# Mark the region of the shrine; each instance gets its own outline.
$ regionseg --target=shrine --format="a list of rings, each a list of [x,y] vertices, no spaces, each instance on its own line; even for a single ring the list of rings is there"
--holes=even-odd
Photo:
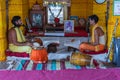
[[[0,50],[0,79],[5,80],[39,80],[37,79],[46,80],[74,80],[109,80],[111,79],[120,80],[119,76],[120,58],[120,26],[119,22],[120,16],[120,0],[0,0],[0,45],[1,43]]]

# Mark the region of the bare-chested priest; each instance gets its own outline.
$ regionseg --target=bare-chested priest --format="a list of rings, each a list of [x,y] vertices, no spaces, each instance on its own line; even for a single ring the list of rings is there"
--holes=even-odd
[[[91,33],[91,41],[87,43],[88,42],[84,42],[80,44],[79,48],[81,52],[88,51],[95,51],[96,52],[101,51],[105,49],[106,39],[105,38],[105,34],[101,26],[98,25],[98,23],[99,19],[97,15],[93,15],[89,16],[90,27],[91,26],[92,27],[91,30],[92,28]]]
[[[22,32],[19,28],[22,24],[23,25],[22,21],[20,16],[14,16],[11,21],[14,26],[9,30],[8,34],[9,48],[11,51],[16,52],[23,52],[30,53],[32,49],[33,48],[31,48],[33,44],[27,41],[26,40]]]

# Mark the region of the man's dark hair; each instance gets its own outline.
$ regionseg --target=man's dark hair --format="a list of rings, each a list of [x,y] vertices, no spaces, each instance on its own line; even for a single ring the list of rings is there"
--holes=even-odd
[[[13,25],[14,23],[15,27],[16,25],[17,27],[16,22],[17,21],[22,18],[19,16],[14,16],[11,21]]]
[[[89,19],[96,21],[94,22],[97,23],[99,19],[97,15],[94,14],[94,15],[89,16]]]

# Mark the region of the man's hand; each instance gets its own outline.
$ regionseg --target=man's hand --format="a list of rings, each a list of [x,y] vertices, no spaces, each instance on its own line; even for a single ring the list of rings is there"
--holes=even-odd
[[[32,48],[33,44],[34,43],[27,42],[26,43],[27,46],[31,46]]]

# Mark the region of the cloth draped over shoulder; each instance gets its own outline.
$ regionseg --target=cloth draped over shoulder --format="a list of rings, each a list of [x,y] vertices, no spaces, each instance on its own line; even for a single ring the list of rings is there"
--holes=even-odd
[[[20,42],[25,42],[26,40],[22,32],[19,28],[15,28],[17,35],[17,41]]]

